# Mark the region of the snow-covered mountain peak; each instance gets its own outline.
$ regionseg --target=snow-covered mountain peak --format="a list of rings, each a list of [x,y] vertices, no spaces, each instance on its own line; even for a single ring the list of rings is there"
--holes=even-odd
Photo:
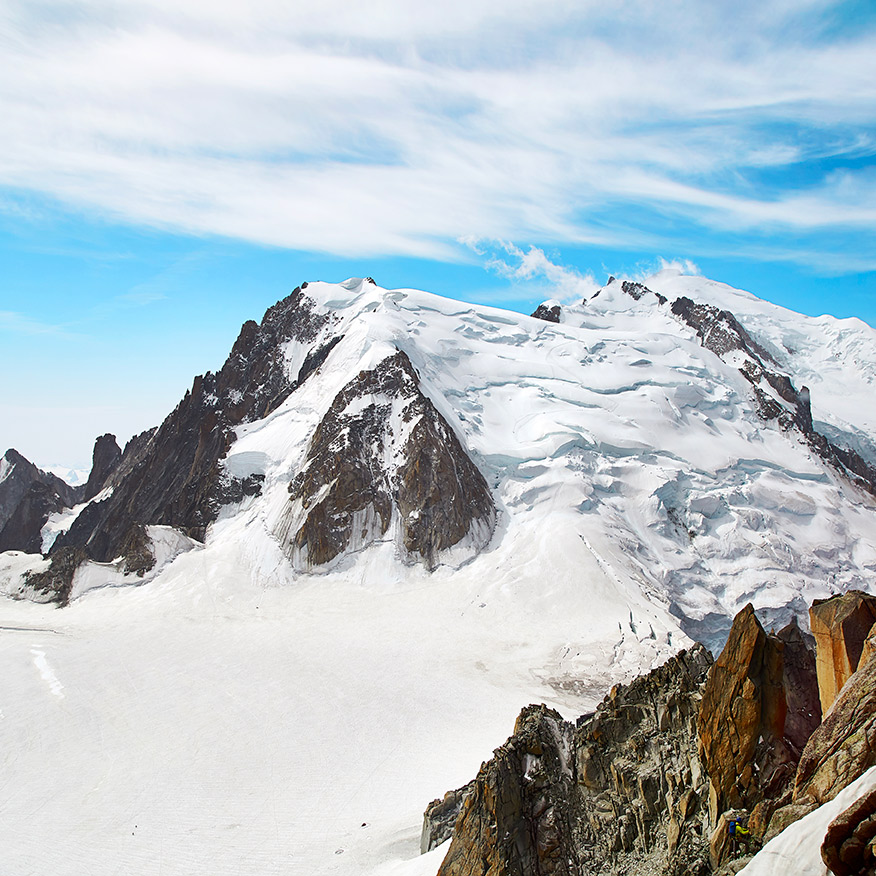
[[[222,369],[199,376],[165,421],[119,450],[107,435],[95,447],[94,495],[40,505],[47,483],[16,456],[0,481],[0,536],[31,538],[0,554],[0,585],[8,594],[68,604],[64,610],[0,599],[5,647],[15,670],[3,673],[4,701],[30,703],[24,717],[7,713],[9,814],[2,844],[12,872],[24,872],[47,848],[42,824],[53,824],[53,872],[74,876],[95,859],[131,873],[148,860],[179,876],[206,859],[216,872],[278,873],[291,866],[314,874],[429,872],[416,857],[423,803],[470,777],[509,727],[523,702],[546,702],[571,718],[594,706],[614,681],[631,679],[698,637],[717,647],[739,608],[751,601],[768,627],[805,614],[812,599],[871,583],[876,569],[873,384],[876,344],[868,326],[800,316],[701,278],[663,272],[640,282],[618,279],[580,305],[550,302],[538,318],[359,280],[303,285],[242,329]],[[33,727],[39,726],[40,746],[19,743]],[[81,756],[94,745],[99,726],[101,758]]]
[[[463,561],[496,579],[496,563],[520,550],[541,555],[546,543],[521,548],[518,540],[547,526],[566,556],[578,559],[557,577],[573,588],[571,568],[588,568],[619,601],[661,606],[696,636],[719,637],[743,599],[755,598],[759,609],[783,619],[827,585],[854,586],[874,564],[872,502],[853,485],[869,484],[872,429],[861,409],[876,355],[871,331],[797,316],[719,283],[667,269],[642,282],[614,278],[585,303],[564,306],[548,301],[543,319],[458,302],[412,289],[386,290],[370,279],[307,283],[268,311],[261,323],[246,323],[222,371],[196,379],[191,391],[162,426],[128,453],[112,494],[79,516],[54,550],[87,542],[92,558],[106,563],[118,556],[131,525],[174,525],[208,543],[236,519],[288,556],[290,578],[353,567],[371,551],[389,551],[403,566],[418,556],[430,568]],[[786,341],[794,331],[812,347],[841,343],[862,357],[849,408],[820,392],[825,381],[842,379],[849,362],[813,374],[814,354],[800,342],[809,370]],[[429,518],[428,539],[411,534]],[[669,631],[676,623],[666,615],[654,621]],[[459,517],[463,505],[476,511]]]

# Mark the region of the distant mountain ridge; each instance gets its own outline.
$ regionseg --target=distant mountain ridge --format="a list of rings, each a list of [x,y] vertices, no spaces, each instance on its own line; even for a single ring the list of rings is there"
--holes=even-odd
[[[720,641],[740,603],[752,597],[767,622],[783,623],[830,590],[859,586],[876,568],[876,467],[873,407],[861,404],[876,378],[876,333],[862,323],[802,317],[715,282],[667,271],[641,282],[612,280],[588,301],[564,307],[550,301],[531,317],[452,301],[412,290],[383,290],[370,280],[305,284],[267,311],[261,323],[246,322],[222,370],[202,376],[160,426],[131,440],[123,452],[105,435],[86,489],[78,493],[50,475],[31,475],[25,491],[9,475],[0,485],[2,548],[39,553],[48,514],[85,503],[57,532],[46,559],[6,583],[7,592],[63,602],[80,594],[73,580],[82,563],[107,564],[150,548],[147,527],[171,527],[195,542],[209,542],[214,526],[236,517],[284,551],[292,577],[356,563],[369,550],[390,551],[396,562],[459,566],[479,557],[485,573],[506,556],[552,550],[606,583],[607,600],[633,598],[658,607],[652,624],[708,641]],[[17,461],[10,470],[31,471]]]

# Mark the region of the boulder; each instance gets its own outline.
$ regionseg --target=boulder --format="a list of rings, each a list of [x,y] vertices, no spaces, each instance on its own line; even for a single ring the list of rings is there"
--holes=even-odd
[[[821,847],[821,856],[826,865],[835,876],[876,876],[876,801],[876,788],[857,800],[831,822]]]
[[[876,620],[876,598],[857,589],[825,600],[817,600],[810,609],[810,626],[816,641],[818,682],[822,711],[826,713],[843,687],[857,667],[861,657],[865,641]]]

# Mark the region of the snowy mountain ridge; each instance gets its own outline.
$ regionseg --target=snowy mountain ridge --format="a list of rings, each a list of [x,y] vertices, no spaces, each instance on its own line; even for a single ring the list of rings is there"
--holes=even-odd
[[[636,284],[613,280],[588,302],[560,307],[555,322],[362,280],[306,284],[243,328],[223,369],[202,376],[162,425],[131,440],[75,515],[53,513],[34,534],[49,556],[13,550],[0,554],[0,587],[10,596],[67,603],[66,609],[3,599],[0,620],[11,668],[0,687],[0,701],[33,702],[27,716],[0,724],[10,743],[37,721],[47,741],[8,765],[16,813],[44,806],[56,829],[52,872],[78,874],[87,854],[135,872],[158,872],[158,839],[133,828],[162,821],[163,873],[185,873],[210,854],[213,872],[280,873],[293,855],[302,873],[415,873],[439,862],[415,861],[423,803],[468,779],[526,701],[543,701],[573,717],[594,706],[611,683],[638,675],[696,639],[720,644],[737,610],[751,600],[767,625],[780,625],[832,591],[869,587],[876,570],[876,500],[838,454],[846,446],[866,465],[874,463],[876,332],[858,321],[802,317],[718,283],[667,271]],[[11,873],[25,872],[40,834],[23,814],[0,829]],[[76,753],[94,743],[95,684],[107,693],[112,728],[98,743],[108,761],[128,767],[110,775]],[[32,776],[40,772],[64,778],[50,806]],[[114,842],[121,825],[133,838],[130,852]]]
[[[210,460],[205,448],[210,442],[217,461],[201,471],[174,472],[195,512],[167,511],[167,497],[156,498],[134,523],[177,526],[198,539],[237,516],[286,551],[298,573],[323,574],[329,561],[347,568],[364,548],[384,542],[404,561],[413,521],[439,511],[440,485],[428,497],[393,508],[406,438],[427,407],[460,451],[434,479],[445,481],[450,467],[466,464],[468,481],[486,477],[475,502],[480,522],[456,520],[454,535],[426,564],[468,562],[491,538],[498,510],[499,531],[481,565],[511,554],[517,537],[526,541],[525,554],[545,549],[538,536],[516,534],[546,527],[585,568],[595,562],[597,575],[680,618],[683,630],[714,645],[736,610],[752,595],[763,614],[778,623],[833,588],[861,586],[876,567],[872,502],[820,459],[791,426],[813,427],[873,463],[876,411],[869,402],[876,377],[876,333],[860,321],[802,317],[721,284],[667,270],[641,284],[613,280],[586,303],[564,307],[558,324],[410,290],[385,290],[366,280],[309,284],[281,305],[267,341],[253,322],[246,325],[222,373],[197,379],[182,405],[198,403],[196,423],[228,421],[201,435],[191,457]],[[58,536],[59,546],[88,542],[88,555],[101,562],[114,561],[126,532],[103,533],[119,512],[110,499],[75,517],[72,532]],[[378,375],[392,361],[403,362],[407,391]],[[117,489],[117,502],[137,505],[145,489],[131,495]],[[440,451],[431,446],[410,463],[413,470]],[[471,530],[471,548],[450,549]],[[420,397],[415,417],[404,394]],[[719,326],[716,307],[732,321]],[[325,419],[333,408],[336,421],[328,430]]]

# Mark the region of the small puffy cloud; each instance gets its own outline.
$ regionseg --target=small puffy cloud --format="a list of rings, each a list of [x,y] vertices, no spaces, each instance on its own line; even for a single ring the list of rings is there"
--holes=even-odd
[[[594,293],[600,286],[591,274],[582,274],[576,269],[558,264],[551,260],[542,249],[531,245],[525,250],[508,241],[487,242],[468,239],[467,244],[474,252],[486,259],[486,268],[516,283],[524,283],[537,288],[548,297],[564,303],[579,303]]]

